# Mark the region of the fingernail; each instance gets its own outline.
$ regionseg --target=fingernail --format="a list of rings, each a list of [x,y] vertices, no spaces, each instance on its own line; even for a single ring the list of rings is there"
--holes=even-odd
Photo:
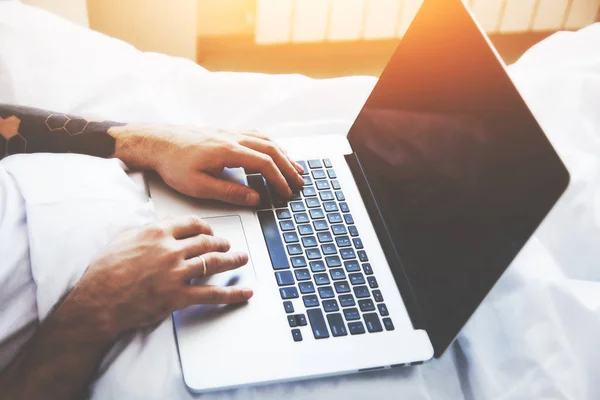
[[[257,193],[253,192],[250,192],[246,194],[246,204],[251,205],[257,205],[260,199],[259,195]]]
[[[246,299],[248,299],[252,297],[253,295],[253,290],[251,289],[245,288],[247,289],[242,289],[242,296]]]
[[[293,163],[295,164],[297,171],[298,169],[299,173],[304,173],[304,168],[299,164],[295,162]]]

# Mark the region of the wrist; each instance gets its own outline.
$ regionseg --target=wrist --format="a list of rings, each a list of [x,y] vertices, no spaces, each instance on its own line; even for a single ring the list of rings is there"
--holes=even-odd
[[[144,125],[127,124],[122,126],[113,126],[107,132],[115,139],[115,150],[113,157],[121,160],[130,168],[135,169],[152,170],[156,170],[156,149],[158,146],[158,140]]]

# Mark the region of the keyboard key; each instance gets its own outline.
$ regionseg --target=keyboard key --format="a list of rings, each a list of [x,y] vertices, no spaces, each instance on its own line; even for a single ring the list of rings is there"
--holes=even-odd
[[[335,194],[337,200],[340,201],[344,201],[345,199],[345,197],[342,191],[336,191]]]
[[[292,313],[294,312],[294,308],[292,302],[288,300],[283,302],[284,308],[286,313]]]
[[[358,250],[357,253],[360,261],[363,262],[369,261],[366,252],[363,250]]]
[[[319,197],[320,197],[322,201],[330,201],[336,199],[331,191],[323,191],[319,193]]]
[[[344,219],[346,223],[346,224],[350,225],[355,223],[354,222],[353,218],[351,214],[344,214]]]
[[[327,212],[333,212],[338,211],[337,203],[333,201],[329,201],[323,203],[324,210]],[[329,221],[333,223],[335,222]],[[342,221],[337,221],[340,222]]]
[[[307,324],[306,318],[304,314],[297,314],[295,315],[296,319],[296,322],[298,326],[306,326]]]
[[[369,311],[373,311],[375,310],[375,306],[372,300],[370,299],[362,299],[364,300],[359,300],[358,303],[361,310],[361,311],[365,312]]]
[[[299,240],[298,236],[296,232],[286,232],[282,235],[284,236],[284,241],[287,243],[297,243]]]
[[[330,189],[330,186],[328,181],[326,180],[317,180],[319,181],[315,181],[315,186],[316,184],[317,189],[321,190],[325,190]]]
[[[328,223],[324,220],[316,220],[318,221],[314,221],[313,224],[315,228],[316,231],[323,231],[328,230]]]
[[[351,291],[350,287],[347,281],[338,281],[333,283],[337,294],[347,293]]]
[[[334,235],[346,235],[347,233],[346,227],[345,226],[340,224],[341,225],[332,225],[332,228],[331,226]]]
[[[289,201],[294,201],[303,199],[302,198],[302,197],[299,190],[294,190],[293,189],[291,199],[290,197]]]
[[[265,185],[265,181],[261,175],[248,175],[247,178],[248,186],[255,190],[259,194],[260,198],[260,202],[256,209],[260,209],[258,210],[269,208],[271,207],[267,188]]]
[[[360,267],[358,261],[354,260],[344,261],[345,268],[347,272],[355,272],[360,271]]]
[[[343,295],[339,296],[339,300],[342,307],[356,306],[355,305],[355,301],[353,296],[349,294],[347,295]]]
[[[308,163],[311,169],[322,168],[322,165],[320,160],[309,160]]]
[[[341,280],[346,278],[346,276],[343,268],[336,268],[334,269],[330,269],[330,273],[332,280]]]
[[[359,235],[358,231],[356,227],[357,226],[352,225],[350,226],[348,226],[348,230],[350,234],[350,235],[354,237]]]
[[[350,322],[348,325],[349,330],[352,335],[360,334],[364,334],[365,330],[362,322],[361,321],[358,321],[354,322]]]
[[[307,186],[312,185],[312,180],[310,176],[306,175],[302,176],[302,177],[304,181],[304,186]]]
[[[306,257],[310,260],[320,259],[321,258],[321,254],[318,248],[310,248],[306,250]]]
[[[302,335],[299,329],[296,328],[291,330],[294,342],[297,342],[302,341]]]
[[[298,255],[303,253],[302,248],[300,244],[291,244],[286,246],[287,250],[289,255]]]
[[[297,322],[295,316],[293,315],[288,315],[287,317],[289,326],[292,327],[292,328],[297,326]]]
[[[341,187],[339,183],[340,182],[336,180],[332,180],[331,183],[331,185],[334,190],[338,190],[342,188]]]
[[[321,203],[319,199],[315,197],[311,197],[306,199],[306,203],[308,208],[315,208],[320,207]]]
[[[318,289],[319,295],[322,299],[326,299],[335,297],[335,295],[332,287],[330,286],[324,286],[316,288]]]
[[[352,241],[356,249],[363,249],[363,247],[364,247],[361,239],[359,238],[353,238]]]
[[[296,278],[299,281],[303,281],[310,280],[311,278],[311,276],[308,270],[309,269],[303,268],[302,269],[298,269],[294,271]]]
[[[371,276],[367,277],[367,280],[370,288],[378,288],[378,284],[376,278],[374,276]]]
[[[314,280],[317,285],[326,285],[330,283],[329,276],[325,273],[319,273],[314,275]]]
[[[321,272],[326,270],[324,262],[319,260],[320,261],[311,261],[309,264],[312,272],[314,273]]]
[[[276,212],[277,218],[280,220],[290,219],[293,217],[288,209],[277,209]]]
[[[391,318],[383,318],[382,320],[386,331],[391,331],[395,329],[392,321]]]
[[[331,213],[327,214],[327,216],[329,223],[334,224],[340,223],[343,221],[342,217],[339,213],[335,212],[336,213]]]
[[[386,305],[383,303],[379,304],[378,303],[377,307],[382,317],[383,316],[388,316],[389,314],[389,312]]]
[[[295,161],[296,163],[301,165],[303,169],[305,174],[308,173],[308,170],[306,162],[302,160],[298,161]]]
[[[312,219],[324,219],[325,217],[325,215],[322,209],[320,208],[309,209],[309,213]]]
[[[329,323],[330,329],[334,337],[342,336],[346,336],[348,334],[342,316],[338,312],[334,314],[328,314],[327,319]]]
[[[362,266],[363,270],[366,275],[372,275],[373,273],[373,271],[371,265],[368,263],[363,263]]]
[[[300,291],[301,294],[306,294],[315,293],[315,288],[313,282],[309,282],[299,282],[298,284]]]
[[[280,286],[286,286],[293,285],[294,283],[294,279],[293,275],[291,271],[280,271],[275,273],[276,279],[279,287]]]
[[[283,242],[280,235],[275,217],[272,211],[259,211],[257,213],[263,234],[267,247],[273,268],[274,270],[287,269],[289,268],[288,258],[285,251]],[[292,230],[293,228],[293,222],[292,224]]]
[[[301,212],[306,210],[306,209],[303,202],[299,201],[297,202],[292,202],[291,201],[290,206],[293,212]]]
[[[290,220],[283,220],[285,221],[280,221],[280,227],[282,231],[290,231],[294,230],[294,223]]]
[[[381,324],[379,320],[379,318],[376,313],[366,313],[368,314],[363,314],[363,317],[365,321],[367,328],[368,331],[372,333],[376,332],[380,332],[383,330]]]
[[[288,287],[280,288],[280,294],[282,298],[283,299],[298,298],[299,296],[298,291],[296,287],[292,286],[293,287]]]
[[[296,213],[298,214],[294,214],[294,219],[297,224],[301,224],[308,223],[310,220],[307,213]]]
[[[311,172],[312,174],[313,179],[317,180],[326,178],[326,173],[321,169],[316,169]]]
[[[316,238],[313,236],[304,236],[306,237],[302,237],[302,243],[304,247],[308,248],[312,247],[316,247],[318,244]]]
[[[325,232],[318,232],[317,235],[318,239],[320,243],[328,243],[333,241],[333,237],[329,231]]]
[[[376,302],[383,302],[384,300],[382,294],[380,290],[373,290],[372,293],[374,298]]]
[[[338,256],[327,256],[329,257],[325,257],[325,261],[328,267],[332,268],[337,267],[339,267],[343,264]]]
[[[370,296],[367,286],[356,286],[352,289],[354,289],[354,293],[357,298],[365,298]]]
[[[319,309],[311,309],[306,311],[307,313],[313,333],[315,339],[329,338],[329,333],[326,326],[325,320],[323,316],[323,312]]]
[[[302,256],[296,256],[290,258],[292,263],[293,268],[299,268],[306,267],[307,265],[306,259]]]
[[[321,247],[323,254],[326,255],[337,254],[337,250],[336,246],[332,243],[325,243],[327,244],[322,244]]]
[[[340,252],[342,259],[346,260],[348,259],[352,259],[356,258],[356,256],[355,251],[351,248],[342,248],[341,250],[340,248]]]
[[[349,275],[350,281],[353,285],[360,285],[365,284],[365,280],[363,275],[360,273],[354,273]]]
[[[330,168],[332,167],[332,163],[331,163],[330,159],[323,159],[323,164],[326,168]]]
[[[339,236],[335,238],[338,247],[346,247],[351,246],[351,242],[349,237],[347,236]]]
[[[346,202],[340,202],[339,206],[343,213],[348,213],[350,211],[348,206]]]
[[[334,169],[327,169],[327,173],[329,178],[332,179],[338,178],[337,177],[337,175]]]
[[[319,305],[319,301],[316,295],[312,294],[313,295],[306,295],[302,297],[304,305],[308,308],[311,307],[316,307]]]
[[[361,319],[360,318],[360,314],[357,308],[348,308],[343,310],[344,314],[345,317],[347,321],[352,321]]]
[[[303,186],[302,192],[305,198],[306,197],[312,197],[317,195],[317,193],[316,189],[312,186],[305,186],[304,188]]]
[[[311,225],[307,224],[302,224],[304,225],[298,225],[298,232],[303,236],[307,235],[311,235],[314,233]]]

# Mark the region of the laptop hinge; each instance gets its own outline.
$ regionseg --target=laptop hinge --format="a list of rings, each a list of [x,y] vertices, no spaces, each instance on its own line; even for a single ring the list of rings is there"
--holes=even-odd
[[[390,235],[377,201],[369,184],[359,159],[355,152],[344,156],[354,178],[370,217],[381,245],[394,277],[397,286],[399,290],[412,323],[414,329],[426,329],[425,324],[411,285],[401,261],[396,247]]]

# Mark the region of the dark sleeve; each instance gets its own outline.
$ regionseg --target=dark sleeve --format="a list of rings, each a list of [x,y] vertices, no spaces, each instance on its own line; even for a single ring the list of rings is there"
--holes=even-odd
[[[124,125],[123,123],[95,120],[27,107],[0,104],[0,160],[10,155],[21,153],[49,152],[54,153],[78,153],[101,157],[109,157],[115,152],[115,139],[107,132],[111,127]]]

